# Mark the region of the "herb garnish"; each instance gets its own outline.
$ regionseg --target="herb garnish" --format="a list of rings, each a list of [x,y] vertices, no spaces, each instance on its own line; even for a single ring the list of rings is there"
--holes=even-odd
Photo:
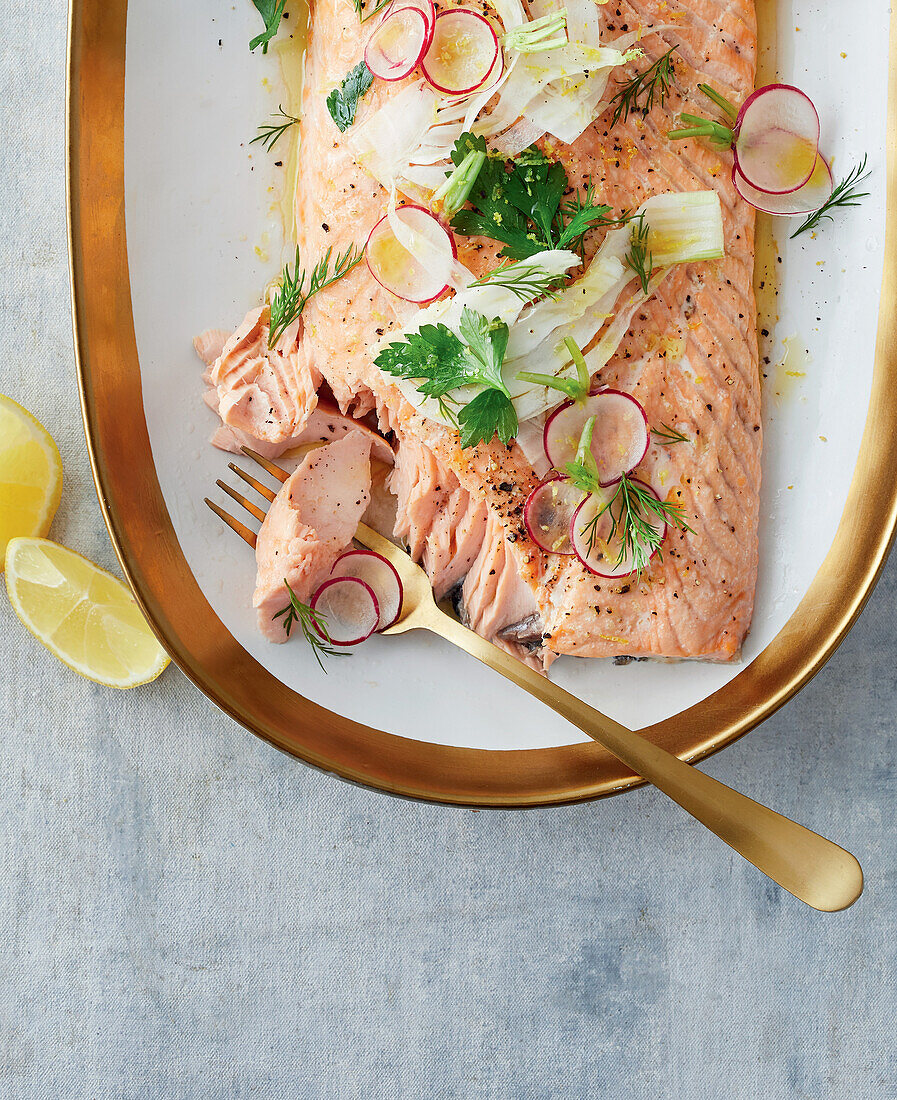
[[[341,650],[334,648],[326,624],[326,616],[300,601],[285,578],[284,582],[289,594],[289,603],[271,618],[276,619],[285,616],[283,624],[287,637],[289,637],[294,623],[299,622],[305,640],[311,647],[318,664],[322,671],[327,672],[322,660],[322,656],[343,656],[348,654]]]
[[[363,60],[347,73],[338,87],[332,90],[326,99],[326,105],[338,129],[343,133],[354,121],[359,100],[371,88],[374,77]]]
[[[272,114],[272,119],[284,118],[285,122],[281,123],[277,122],[260,124],[258,128],[259,133],[248,144],[262,143],[266,151],[270,151],[282,135],[292,126],[299,123],[299,119],[284,112],[282,105],[280,105],[277,112]]]
[[[586,361],[580,349],[571,337],[565,337],[564,342],[576,368],[578,376],[574,379],[523,371],[516,375],[517,380],[554,389],[565,394],[569,398],[580,404],[584,403],[589,394],[591,386],[591,379]]]
[[[673,427],[666,424],[661,424],[660,427],[655,427],[651,428],[651,434],[656,437],[661,444],[666,445],[671,445],[682,442],[691,442],[691,439]]]
[[[648,245],[648,238],[650,227],[645,218],[644,211],[632,218],[632,225],[630,241],[630,249],[625,258],[626,264],[638,277],[643,293],[647,295],[649,291],[649,285],[653,270],[653,257]]]
[[[332,248],[328,248],[323,258],[317,263],[308,277],[305,270],[300,268],[300,253],[297,246],[294,267],[286,266],[281,275],[279,284],[270,302],[270,325],[268,341],[269,348],[274,346],[292,322],[299,317],[308,301],[317,293],[344,276],[362,260],[364,252],[357,252],[354,245],[336,257],[331,271]]]
[[[261,44],[263,54],[267,53],[269,41],[276,35],[283,17],[286,0],[253,0],[254,5],[261,15],[265,22],[265,31],[251,40],[249,48],[252,52]]]
[[[537,147],[532,147],[509,162],[494,154],[487,155],[467,198],[473,208],[460,210],[452,220],[452,228],[462,235],[487,237],[505,245],[499,255],[515,260],[523,260],[542,250],[580,247],[586,231],[592,227],[619,225],[622,220],[612,216],[610,207],[596,202],[593,188],[589,184],[584,195],[562,205],[561,199],[569,189],[567,174],[561,162],[551,162]],[[465,133],[457,141],[450,156],[454,165],[460,165],[473,149],[487,153],[484,137]]]
[[[633,562],[635,575],[639,577],[662,544],[666,524],[671,524],[684,531],[693,532],[684,519],[683,505],[660,500],[642,483],[628,475],[623,475],[613,488],[613,494],[598,510],[593,518],[582,529],[582,536],[588,540],[590,554],[598,538],[598,524],[605,513],[611,521],[606,543],[619,542],[619,552],[614,564],[618,565],[628,559]],[[608,490],[601,487],[595,458],[591,449],[591,440],[596,417],[592,416],[585,424],[575,459],[566,465],[566,473],[575,487],[587,493],[606,495]]]
[[[643,118],[647,117],[656,100],[662,108],[665,103],[674,75],[672,55],[677,47],[672,47],[644,71],[627,81],[616,81],[622,86],[609,102],[615,106],[610,126],[615,126],[619,120],[626,121],[630,113],[640,112]]]
[[[527,304],[539,298],[553,298],[557,296],[559,285],[565,281],[567,275],[549,272],[539,264],[522,261],[500,265],[470,285],[479,287],[488,285],[502,287]]]
[[[860,199],[867,197],[869,193],[856,191],[856,187],[870,176],[870,171],[866,170],[867,156],[864,155],[862,161],[843,179],[839,182],[826,202],[817,210],[809,215],[791,235],[791,239],[808,230],[817,228],[823,219],[834,220],[831,211],[836,208],[858,206]]]
[[[697,137],[707,137],[714,143],[727,148],[731,146],[735,139],[734,129],[721,122],[684,112],[678,117],[691,125],[671,131],[667,133],[668,139],[675,140]],[[702,83],[697,87],[719,107],[722,112],[734,123],[738,115],[738,108],[709,85]]]
[[[376,14],[389,4],[391,0],[378,0],[374,3],[369,5],[367,0],[352,0],[354,9],[361,23],[365,22]],[[366,6],[369,10],[365,11]]]
[[[387,373],[413,381],[421,394],[437,401],[443,416],[457,424],[461,435],[461,446],[466,448],[481,442],[489,442],[496,433],[503,444],[515,437],[518,426],[517,415],[501,373],[509,336],[508,325],[497,319],[490,320],[475,311],[464,307],[457,335],[443,324],[421,326],[419,332],[408,334],[403,341],[392,343],[375,358],[376,365]],[[451,392],[469,385],[481,385],[486,387],[470,401],[456,410],[450,407],[458,404]]]

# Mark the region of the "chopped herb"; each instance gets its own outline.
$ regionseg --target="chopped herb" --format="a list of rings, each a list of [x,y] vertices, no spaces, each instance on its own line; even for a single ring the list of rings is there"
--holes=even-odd
[[[586,361],[581,351],[571,337],[565,337],[564,342],[577,371],[576,379],[566,378],[529,372],[519,372],[516,376],[517,380],[554,389],[565,394],[568,398],[583,404],[590,393],[591,379]]]
[[[363,253],[350,246],[344,253],[337,255],[331,272],[332,247],[328,249],[323,258],[317,263],[308,277],[305,270],[300,268],[300,254],[297,246],[294,267],[286,266],[281,275],[279,285],[270,302],[270,317],[269,346],[273,347],[291,323],[299,317],[308,301],[318,292],[337,281],[354,268],[363,259]]]
[[[339,130],[343,133],[354,121],[359,101],[372,85],[374,77],[363,60],[347,73],[340,85],[327,96],[326,103],[330,114]]]
[[[643,212],[633,217],[630,241],[630,249],[625,258],[627,266],[637,275],[643,293],[648,295],[650,281],[653,270],[653,257],[648,245],[648,237],[650,229]]]
[[[585,233],[590,229],[598,227],[611,228],[623,225],[629,220],[629,216],[625,211],[618,217],[614,217],[609,206],[597,203],[593,185],[589,179],[584,196],[578,196],[560,207],[560,213],[565,223],[558,236],[556,248],[569,248],[582,253]]]
[[[299,119],[285,113],[281,104],[276,113],[272,114],[273,119],[281,118],[287,121],[259,124],[257,136],[251,140],[249,144],[261,143],[266,151],[270,151],[282,135],[292,126],[299,123]]]
[[[620,121],[626,121],[631,113],[640,112],[643,118],[647,116],[656,101],[662,107],[665,103],[674,75],[672,55],[677,47],[672,47],[645,70],[627,81],[616,81],[621,86],[610,102],[615,105],[611,123],[611,128]]]
[[[808,216],[791,235],[792,239],[805,231],[817,228],[823,220],[834,220],[831,211],[838,208],[858,206],[860,200],[868,196],[868,192],[856,191],[857,186],[869,177],[870,172],[866,170],[867,156],[864,156],[861,162],[848,175],[837,184],[828,200],[817,210]]]
[[[289,603],[272,617],[276,620],[285,615],[283,625],[288,638],[294,625],[298,621],[305,639],[311,647],[314,655],[323,672],[327,672],[322,660],[322,656],[334,657],[347,655],[344,651],[334,648],[326,625],[326,616],[300,601],[285,578],[284,582],[289,594]]]
[[[254,5],[261,15],[265,22],[265,31],[251,40],[249,48],[252,52],[261,44],[263,54],[267,53],[269,41],[276,35],[283,17],[286,0],[253,0]]]
[[[590,227],[620,225],[620,219],[610,216],[610,207],[596,202],[594,190],[590,183],[582,196],[562,205],[562,197],[570,189],[567,175],[561,162],[551,162],[537,147],[532,147],[508,162],[494,154],[488,154],[484,137],[465,133],[457,141],[451,155],[452,163],[458,167],[473,150],[487,154],[468,196],[472,209],[461,209],[452,220],[452,228],[461,235],[486,237],[504,244],[499,255],[514,260],[523,260],[540,251],[561,248],[581,248],[583,236]]]
[[[667,136],[672,140],[679,140],[696,137],[707,137],[714,143],[726,148],[730,147],[735,139],[734,130],[725,123],[683,112],[678,116],[690,126],[670,131]],[[726,117],[734,123],[738,114],[738,108],[709,85],[703,83],[698,85],[699,89],[717,105]]]
[[[669,425],[661,424],[661,427],[655,427],[651,429],[651,434],[656,437],[661,444],[666,445],[671,445],[682,442],[691,442],[690,438]]]
[[[376,365],[387,373],[413,381],[421,394],[437,401],[443,416],[457,424],[461,433],[461,445],[466,448],[480,442],[488,442],[496,433],[504,444],[514,438],[518,427],[516,414],[501,373],[509,335],[508,325],[496,319],[490,321],[484,315],[464,307],[458,335],[442,324],[422,326],[419,332],[408,334],[402,342],[393,342],[375,358]],[[483,385],[485,389],[455,413],[448,406],[458,404],[453,392],[468,385]]]

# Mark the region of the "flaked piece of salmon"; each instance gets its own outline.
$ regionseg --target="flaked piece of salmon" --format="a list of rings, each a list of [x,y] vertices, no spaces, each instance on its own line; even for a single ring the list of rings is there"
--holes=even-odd
[[[244,444],[273,459],[299,443],[304,429],[317,404],[317,392],[322,376],[309,362],[294,330],[286,335],[274,349],[268,346],[268,324],[261,307],[249,312],[237,330],[221,342],[221,330],[209,330],[194,340],[196,351],[207,367],[203,377],[209,387],[205,396],[206,403],[220,417],[221,425],[212,436],[211,443],[222,449],[237,453]]]
[[[257,579],[252,605],[257,609],[259,630],[271,641],[282,642],[287,639],[281,620],[273,617],[289,604],[288,584],[299,601],[307,604],[316,587],[328,577],[337,558],[351,543],[355,531],[369,504],[371,482],[370,437],[361,431],[355,431],[330,444],[312,451],[283,485],[267,514],[259,532],[256,549]]]
[[[430,578],[437,600],[441,600],[465,578],[480,551],[486,530],[487,510],[484,500],[473,496],[462,487],[454,473],[440,462],[429,448],[414,436],[407,435],[397,445],[395,467],[389,479],[389,488],[397,497],[395,535],[407,548],[413,559],[424,567]]]

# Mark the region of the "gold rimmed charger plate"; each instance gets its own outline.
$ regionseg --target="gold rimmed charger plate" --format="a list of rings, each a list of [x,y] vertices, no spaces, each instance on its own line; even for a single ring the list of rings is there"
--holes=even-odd
[[[126,0],[71,0],[68,99],[68,207],[75,342],[86,436],[101,505],[121,566],[157,635],[185,674],[229,715],[266,740],[310,764],[353,781],[405,796],[473,806],[531,806],[571,802],[613,794],[640,782],[612,756],[593,743],[550,749],[503,751],[452,748],[403,738],[349,720],[297,695],[251,658],[221,623],[202,594],[180,548],[158,483],[146,426],[131,304],[124,203],[124,123]],[[897,480],[893,476],[893,442],[897,437],[897,283],[895,191],[895,79],[889,86],[887,243],[872,391],[864,436],[846,505],[829,554],[793,616],[763,652],[728,684],[693,707],[644,731],[646,737],[686,759],[696,761],[733,742],[780,707],[823,666],[857,618],[881,571],[897,525]]]

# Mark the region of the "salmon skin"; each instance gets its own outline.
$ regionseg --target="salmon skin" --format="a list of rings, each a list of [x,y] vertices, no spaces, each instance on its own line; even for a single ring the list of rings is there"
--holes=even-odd
[[[618,210],[633,209],[653,194],[714,189],[721,199],[725,241],[724,259],[676,267],[633,318],[628,334],[597,380],[638,397],[652,426],[675,423],[690,439],[674,446],[652,445],[639,473],[682,509],[690,531],[669,529],[661,551],[641,576],[606,579],[588,572],[576,558],[546,554],[531,541],[523,522],[523,502],[540,478],[518,444],[492,443],[462,450],[456,433],[421,415],[372,361],[379,344],[402,329],[417,309],[381,288],[364,263],[308,301],[296,335],[297,355],[308,377],[321,376],[342,411],[360,416],[375,411],[381,430],[396,441],[396,468],[388,481],[398,500],[396,532],[428,568],[438,594],[451,589],[472,627],[523,655],[534,654],[544,663],[561,654],[731,661],[737,658],[751,621],[757,569],[761,431],[755,304],[753,295],[754,211],[738,197],[731,182],[732,154],[695,141],[670,142],[665,136],[679,112],[706,113],[707,101],[697,86],[708,81],[731,102],[742,102],[754,87],[757,26],[752,0],[622,0],[598,6],[604,42],[639,28],[642,56],[617,75],[621,79],[643,70],[675,45],[675,78],[665,103],[611,125],[612,110],[605,110],[572,146],[547,137],[538,143],[546,156],[562,161],[572,188],[593,184],[601,201]],[[350,0],[313,0],[302,111],[295,211],[301,253],[310,267],[324,252],[363,246],[370,229],[386,212],[388,195],[358,164],[326,109],[325,97],[360,60],[371,25],[360,26]],[[478,274],[495,266],[496,244],[474,238],[457,238],[459,259]],[[377,81],[358,109],[360,120],[405,86]],[[587,262],[601,240],[586,242]]]

